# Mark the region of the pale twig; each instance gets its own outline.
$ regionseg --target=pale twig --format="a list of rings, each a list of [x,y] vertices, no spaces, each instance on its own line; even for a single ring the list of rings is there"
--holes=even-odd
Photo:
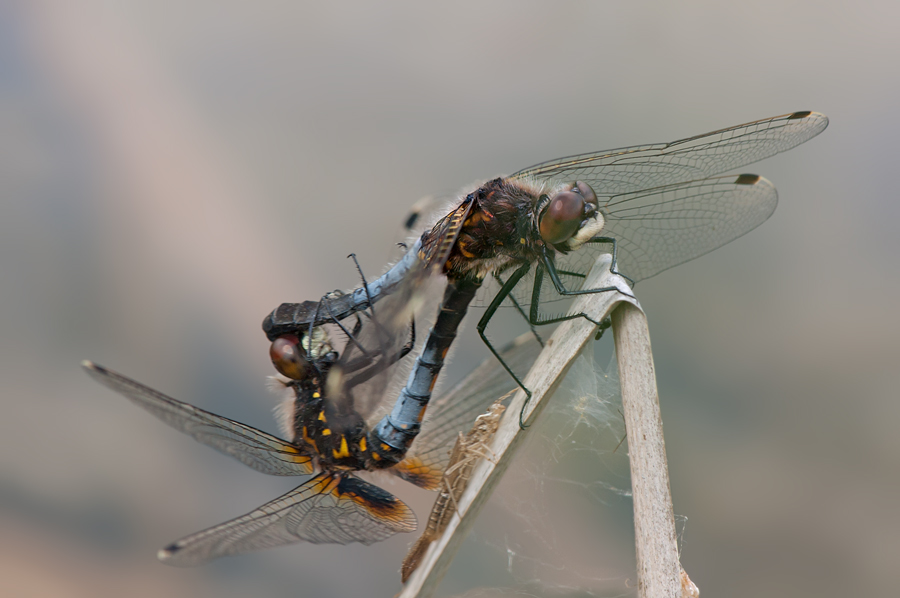
[[[459,510],[458,498],[464,490],[471,474],[472,469],[479,458],[489,459],[488,452],[493,456],[488,444],[499,426],[500,418],[506,407],[501,403],[512,393],[508,393],[496,400],[486,412],[476,418],[472,428],[467,434],[460,433],[450,453],[448,464],[442,476],[441,487],[424,531],[411,548],[401,566],[401,578],[404,583],[418,566],[431,543],[442,533],[448,524],[452,515]]]
[[[620,291],[579,296],[571,311],[584,313],[597,323],[612,313],[632,474],[638,566],[638,593],[640,598],[667,598],[696,595],[696,588],[680,567],[653,364],[645,317],[624,279],[609,272],[609,256],[601,256],[585,281],[585,288],[616,286]],[[453,514],[444,532],[422,558],[419,567],[412,575],[398,598],[428,597],[433,594],[479,512],[510,463],[513,454],[529,430],[519,427],[519,413],[525,402],[525,394],[520,390],[514,397],[491,445],[496,461],[481,460],[474,468],[468,486],[459,499],[459,510]],[[587,320],[580,318],[562,323],[549,340],[525,380],[526,386],[533,391],[525,410],[524,419],[530,422],[538,415],[584,346],[595,335],[596,327]]]

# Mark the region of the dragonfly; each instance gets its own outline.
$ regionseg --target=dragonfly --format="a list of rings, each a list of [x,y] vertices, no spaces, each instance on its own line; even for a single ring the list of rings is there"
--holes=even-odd
[[[347,393],[356,388],[364,388],[404,357],[406,349],[385,359],[372,352],[367,356],[344,357],[357,345],[366,346],[366,328],[381,329],[370,320],[350,331],[360,336],[337,352],[324,326],[317,329],[301,348],[283,337],[271,347],[271,359],[282,376],[272,379],[272,385],[285,397],[281,410],[283,433],[290,441],[178,400],[91,361],[81,364],[92,378],[125,397],[170,426],[260,472],[278,476],[310,476],[298,487],[249,513],[182,538],[159,551],[158,558],[169,565],[194,566],[218,557],[300,542],[369,545],[398,533],[416,530],[416,517],[407,505],[387,491],[357,476],[357,472],[383,470],[422,488],[438,490],[448,462],[450,448],[459,431],[467,429],[489,403],[515,386],[509,377],[483,365],[437,400],[417,447],[399,463],[381,461],[376,457],[378,448],[369,443],[367,412],[351,401]],[[523,368],[535,358],[540,345],[519,341],[504,349],[505,358]],[[341,394],[328,395],[328,378],[336,374],[342,381]]]
[[[580,295],[618,290],[610,288],[582,288],[587,274],[600,252],[612,253],[612,270],[636,283],[713,250],[749,232],[770,217],[778,202],[773,183],[756,174],[721,175],[792,148],[823,132],[829,122],[825,115],[806,110],[760,120],[670,142],[601,151],[551,160],[487,182],[461,197],[454,206],[414,242],[402,259],[379,278],[348,293],[328,297],[326,315],[314,301],[282,304],[265,318],[262,328],[271,341],[285,334],[301,335],[326,322],[343,319],[396,293],[406,293],[437,273],[448,280],[437,318],[392,411],[375,426],[374,433],[390,450],[389,458],[400,461],[416,437],[436,380],[461,322],[477,293],[486,308],[476,327],[483,342],[527,396],[525,405],[532,395],[485,333],[498,308],[505,303],[514,306],[532,327],[583,317],[594,322],[585,313],[551,312],[554,303]]]

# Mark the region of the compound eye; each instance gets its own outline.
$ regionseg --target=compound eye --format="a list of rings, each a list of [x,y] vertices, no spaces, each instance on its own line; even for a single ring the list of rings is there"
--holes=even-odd
[[[300,340],[296,335],[288,334],[279,337],[275,339],[270,347],[270,357],[275,368],[282,374],[289,378],[296,380],[301,380],[305,379],[309,367],[309,363],[306,357],[305,352],[301,346]]]
[[[584,199],[586,203],[591,204],[596,208],[598,204],[598,200],[596,195],[592,188],[588,184],[581,181],[576,181],[573,191],[577,189]]]
[[[539,228],[542,239],[548,244],[556,244],[566,241],[577,231],[585,215],[585,201],[581,194],[571,191],[563,191],[553,197],[540,220]]]

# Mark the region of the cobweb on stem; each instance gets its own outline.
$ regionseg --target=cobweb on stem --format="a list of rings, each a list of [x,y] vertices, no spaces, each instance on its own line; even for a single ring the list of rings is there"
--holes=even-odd
[[[587,346],[547,405],[482,514],[457,559],[468,571],[474,566],[485,570],[484,578],[470,572],[466,579],[483,586],[507,586],[470,589],[463,595],[469,598],[511,596],[626,596],[634,594],[633,521],[627,449],[618,378],[614,356],[605,371],[594,363],[592,343]],[[475,564],[463,554],[477,555]],[[502,568],[503,576],[495,575]]]

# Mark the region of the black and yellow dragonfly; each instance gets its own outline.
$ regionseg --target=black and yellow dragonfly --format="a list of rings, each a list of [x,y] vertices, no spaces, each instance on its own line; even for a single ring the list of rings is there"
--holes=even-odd
[[[492,359],[436,400],[415,446],[400,463],[381,463],[371,457],[379,450],[366,445],[369,424],[358,410],[343,411],[325,396],[325,377],[341,360],[320,332],[316,332],[316,363],[304,365],[309,375],[299,376],[290,348],[283,344],[273,349],[273,359],[280,369],[286,369],[295,377],[275,379],[274,384],[288,395],[283,428],[290,441],[177,400],[118,373],[91,362],[82,363],[93,379],[122,395],[172,427],[262,473],[279,476],[311,476],[298,487],[247,514],[190,535],[162,549],[157,556],[165,563],[178,566],[194,566],[215,558],[300,542],[346,544],[355,542],[369,545],[401,532],[416,530],[416,517],[408,506],[385,490],[357,476],[355,472],[382,469],[425,489],[438,490],[449,456],[449,452],[459,432],[469,429],[476,417],[495,400],[514,388],[514,382]],[[521,372],[534,360],[541,347],[533,338],[520,338],[503,351],[504,358]]]

